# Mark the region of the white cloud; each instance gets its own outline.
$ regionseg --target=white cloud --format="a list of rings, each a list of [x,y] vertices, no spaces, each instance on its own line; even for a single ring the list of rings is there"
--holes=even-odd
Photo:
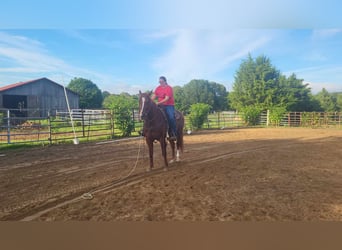
[[[211,79],[216,74],[228,69],[232,63],[245,57],[250,51],[251,53],[265,45],[272,40],[272,32],[261,32],[248,30],[230,31],[223,32],[203,30],[196,31],[192,30],[178,30],[180,31],[158,35],[155,34],[151,36],[160,39],[165,37],[170,40],[171,44],[170,48],[163,54],[155,58],[151,65],[157,72],[162,72],[177,82],[186,82],[194,78],[202,78]]]
[[[342,33],[342,29],[319,29],[317,30],[313,30],[312,37],[314,39],[325,39],[330,38],[340,33]]]
[[[2,66],[0,63],[1,85],[4,85],[19,81],[24,81],[42,77],[47,77],[55,81],[66,85],[72,78],[81,76],[89,79],[98,84],[101,89],[117,93],[125,91],[130,92],[136,89],[122,83],[124,79],[117,79],[109,75],[104,74],[87,69],[68,64],[64,60],[50,54],[43,44],[38,41],[24,37],[11,35],[4,32],[0,32],[0,62],[5,60],[7,66]]]

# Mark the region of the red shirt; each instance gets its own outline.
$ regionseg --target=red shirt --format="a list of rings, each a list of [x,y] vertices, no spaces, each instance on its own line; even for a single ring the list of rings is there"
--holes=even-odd
[[[164,86],[159,85],[155,90],[154,94],[157,96],[159,102],[165,99],[166,96],[170,97],[168,98],[170,99],[163,103],[165,105],[174,105],[174,100],[173,91],[172,87],[168,85]]]

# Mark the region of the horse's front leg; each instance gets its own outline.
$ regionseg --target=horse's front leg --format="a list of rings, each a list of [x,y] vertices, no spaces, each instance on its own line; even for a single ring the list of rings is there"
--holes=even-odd
[[[166,142],[165,137],[164,137],[160,139],[160,143],[162,152],[162,155],[164,159],[164,165],[165,171],[168,166],[167,157],[166,146],[167,146]]]
[[[175,160],[175,142],[172,140],[170,140],[170,144],[172,151],[172,158],[170,162],[171,163],[173,163]]]
[[[154,164],[153,163],[153,141],[148,139],[146,139],[146,142],[148,146],[149,152],[149,156],[150,168],[146,171],[151,171],[151,168],[152,170]]]

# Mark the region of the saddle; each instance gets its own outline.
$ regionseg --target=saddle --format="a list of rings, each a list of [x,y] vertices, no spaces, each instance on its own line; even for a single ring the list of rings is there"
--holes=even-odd
[[[161,110],[164,117],[167,122],[167,116],[165,111],[164,106],[160,105],[157,107]],[[176,110],[175,111],[175,118],[176,120],[180,120],[181,118],[181,113]]]
[[[180,120],[181,118],[181,113],[176,111],[175,112],[175,118],[176,120]]]

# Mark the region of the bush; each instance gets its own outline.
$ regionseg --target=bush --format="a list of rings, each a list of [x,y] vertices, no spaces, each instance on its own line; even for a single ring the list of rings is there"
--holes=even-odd
[[[124,137],[130,136],[134,129],[134,122],[132,117],[133,113],[133,108],[137,106],[137,100],[132,97],[132,96],[122,94],[120,95],[110,95],[106,97],[104,101],[103,106],[112,110],[113,110],[114,114],[114,120],[115,126],[121,130]]]
[[[191,126],[193,129],[197,129],[202,128],[203,125],[208,115],[211,108],[211,106],[207,104],[203,103],[195,103],[197,104],[192,104],[190,107],[190,113],[189,118],[191,125]]]
[[[284,116],[284,115],[287,111],[285,107],[272,107],[270,110],[269,115],[269,119],[270,125],[279,126],[281,121]]]
[[[260,117],[262,110],[260,107],[251,106],[247,106],[242,109],[243,114],[243,118],[246,124],[249,125],[256,125],[259,123],[260,119]]]

